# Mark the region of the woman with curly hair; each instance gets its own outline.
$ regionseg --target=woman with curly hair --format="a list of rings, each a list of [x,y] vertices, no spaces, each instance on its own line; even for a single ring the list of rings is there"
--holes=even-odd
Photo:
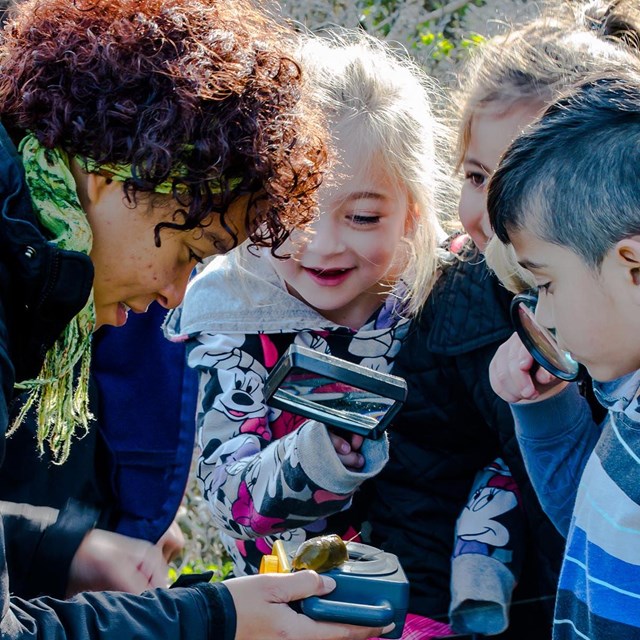
[[[129,311],[142,312],[154,301],[170,309],[181,301],[190,272],[205,257],[228,250],[249,236],[256,244],[278,247],[292,225],[302,224],[310,217],[325,155],[321,127],[300,96],[300,69],[290,55],[290,35],[246,0],[28,0],[15,6],[0,43],[0,424],[2,451],[6,432],[18,428],[30,406],[38,413],[38,444],[60,464],[66,459],[74,432],[88,430],[87,389],[91,333],[101,325],[124,325]],[[225,586],[202,583],[179,589],[147,591],[141,596],[113,592],[80,594],[71,600],[10,598],[6,554],[19,558],[24,572],[56,572],[58,566],[38,563],[38,543],[57,514],[20,505],[20,509],[3,508],[0,536],[0,632],[3,638],[271,638],[295,635],[302,638],[365,638],[380,630],[317,623],[295,613],[283,603],[331,590],[332,582],[307,571],[293,576],[268,576],[228,581]],[[17,389],[27,392],[28,400],[11,425],[7,415]],[[130,564],[152,584],[153,558],[142,556]],[[72,570],[83,576],[82,553],[77,553]]]

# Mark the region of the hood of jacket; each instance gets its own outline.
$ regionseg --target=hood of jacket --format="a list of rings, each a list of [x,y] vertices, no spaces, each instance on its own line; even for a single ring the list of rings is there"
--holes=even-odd
[[[227,254],[214,257],[190,283],[183,302],[177,309],[169,313],[165,326],[165,334],[172,340],[189,337],[201,332],[222,333],[266,333],[295,332],[310,328],[321,329],[336,329],[340,326],[328,320],[308,305],[291,295],[273,267],[268,249],[251,247],[248,241]]]

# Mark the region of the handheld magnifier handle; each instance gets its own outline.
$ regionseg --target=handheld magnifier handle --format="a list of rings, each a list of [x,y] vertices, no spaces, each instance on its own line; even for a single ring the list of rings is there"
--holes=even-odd
[[[330,601],[316,596],[312,596],[303,600],[301,606],[302,612],[314,620],[341,623],[371,627],[383,627],[393,622],[395,616],[393,606],[387,601],[383,601],[378,605],[369,605]]]

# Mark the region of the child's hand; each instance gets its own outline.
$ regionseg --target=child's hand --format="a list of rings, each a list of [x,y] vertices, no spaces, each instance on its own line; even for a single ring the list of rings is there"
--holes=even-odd
[[[285,638],[303,638],[307,640],[363,640],[367,638],[376,637],[391,630],[394,625],[390,625],[384,629],[374,629],[338,623],[318,622],[294,611],[287,603],[314,595],[325,595],[335,589],[335,581],[331,578],[321,576],[314,572],[305,570],[289,574],[260,575],[230,579],[224,582],[234,601],[237,617],[236,640],[281,640]]]
[[[352,471],[359,471],[364,465],[364,457],[359,452],[363,442],[363,437],[359,435],[341,431],[339,435],[328,428],[328,432],[335,450],[339,458],[345,467]]]
[[[74,556],[70,566],[67,590],[67,598],[81,591],[112,590],[123,591],[138,594],[148,589],[168,586],[168,567],[163,557],[162,548],[145,540],[133,538],[113,532],[92,528],[85,536]]]
[[[565,388],[568,383],[556,377],[541,367],[534,368],[535,361],[515,332],[504,344],[499,347],[491,362],[489,370],[491,386],[496,394],[509,403],[536,402],[546,399],[555,395]]]

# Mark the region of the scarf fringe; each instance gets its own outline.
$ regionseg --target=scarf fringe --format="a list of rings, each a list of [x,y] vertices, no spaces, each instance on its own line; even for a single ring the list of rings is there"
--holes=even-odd
[[[94,419],[89,408],[89,373],[91,360],[90,333],[84,335],[76,318],[66,328],[62,335],[48,352],[38,378],[20,383],[17,387],[30,389],[27,399],[6,435],[12,435],[23,421],[31,408],[35,405],[37,413],[37,443],[40,454],[44,454],[46,442],[49,447],[54,465],[62,465],[69,456],[72,439],[78,429],[82,432],[76,436],[82,438],[88,432],[89,422]],[[64,368],[58,363],[68,363]],[[80,366],[76,372],[76,363]]]
[[[47,353],[40,373],[37,378],[16,384],[16,388],[29,390],[28,397],[7,434],[14,433],[32,407],[37,411],[37,445],[42,456],[48,443],[54,464],[62,464],[68,458],[73,436],[79,428],[83,432],[80,437],[87,433],[89,421],[93,418],[89,412],[89,371],[91,356],[91,335],[96,322],[92,294],[83,309],[73,318]],[[68,155],[61,149],[44,147],[33,133],[28,133],[19,144],[27,183],[36,215],[40,223],[52,236],[51,242],[60,248],[89,254],[92,244],[92,231],[78,197]]]

